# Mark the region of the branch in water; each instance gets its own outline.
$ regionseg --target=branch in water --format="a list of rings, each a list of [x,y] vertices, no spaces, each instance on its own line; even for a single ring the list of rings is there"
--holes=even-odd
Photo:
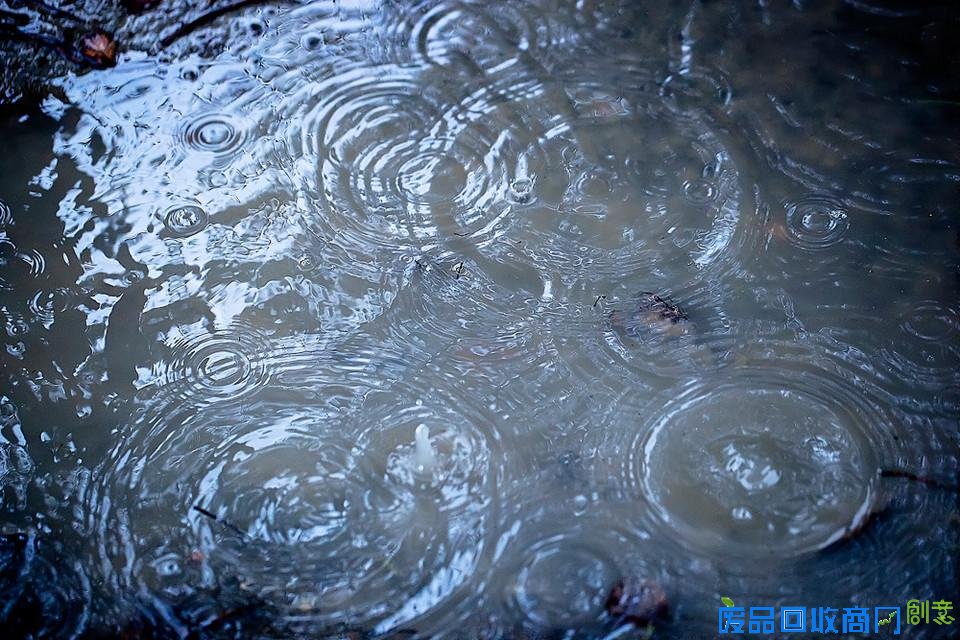
[[[239,0],[239,1],[213,10],[189,22],[181,24],[175,32],[165,38],[161,42],[161,48],[165,48],[171,45],[178,40],[203,27],[209,24],[221,16],[257,5],[272,4],[283,4],[295,2],[292,0]]]
[[[89,22],[76,15],[64,10],[36,0],[20,0],[22,1],[11,3],[15,6],[27,6],[41,14],[48,16],[53,16],[59,19],[72,23],[76,26],[89,27]]]
[[[880,477],[895,478],[900,478],[923,483],[929,486],[951,492],[960,493],[960,485],[947,483],[934,479],[914,474],[905,470],[893,469],[885,469],[880,472]]]
[[[245,541],[245,533],[238,527],[229,521],[220,518],[215,514],[206,509],[194,504],[193,509],[205,516],[225,526],[240,536]]]

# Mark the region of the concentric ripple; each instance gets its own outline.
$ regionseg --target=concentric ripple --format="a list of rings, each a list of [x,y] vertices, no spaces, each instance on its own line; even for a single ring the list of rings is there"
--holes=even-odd
[[[512,586],[510,604],[519,610],[520,616],[536,627],[543,629],[576,627],[598,622],[603,616],[603,603],[608,591],[620,576],[617,560],[592,545],[586,546],[559,535],[535,543],[528,549],[523,565],[519,567]]]
[[[654,519],[665,535],[679,535],[686,545],[708,555],[743,557],[754,555],[784,559],[826,547],[862,524],[877,505],[877,470],[895,458],[896,442],[882,437],[892,426],[890,418],[862,385],[849,382],[831,368],[819,369],[780,356],[775,360],[732,367],[685,385],[663,408],[648,414],[631,402],[610,419],[639,425],[629,453],[623,460],[626,477],[649,505]],[[825,365],[832,361],[819,358]]]
[[[208,219],[208,215],[204,209],[195,205],[182,205],[169,209],[164,217],[164,222],[168,230],[176,237],[187,237],[196,234],[206,226]]]
[[[664,521],[678,529],[693,545],[718,552],[798,554],[829,544],[869,511],[872,488],[863,478],[869,478],[877,467],[864,435],[850,430],[850,419],[803,394],[777,387],[718,386],[699,397],[682,396],[653,427],[644,443],[639,472],[646,495]]]
[[[786,232],[791,243],[805,250],[814,251],[825,249],[843,241],[849,226],[847,210],[840,201],[826,196],[811,195],[786,204]]]
[[[215,402],[236,401],[268,384],[272,361],[271,345],[268,337],[258,330],[239,324],[229,328],[215,331],[211,333],[192,333],[177,340],[172,346],[169,358],[155,365],[155,378],[166,392],[201,404]]]
[[[228,156],[235,155],[248,139],[248,134],[245,128],[236,126],[229,115],[210,113],[197,118],[191,121],[184,127],[183,134],[184,143],[191,149],[217,156]]]
[[[716,275],[736,268],[756,240],[743,212],[751,203],[741,184],[737,163],[705,115],[679,112],[657,97],[600,86],[571,77],[563,91],[576,97],[567,105],[558,91],[542,91],[523,98],[522,107],[539,118],[540,132],[516,131],[514,122],[490,120],[473,122],[470,131],[505,131],[495,150],[513,178],[501,190],[509,207],[474,208],[469,216],[455,218],[454,233],[479,244],[490,258],[503,261],[518,253],[533,269],[560,274],[562,284],[571,287],[637,273],[663,278],[679,287],[708,270]],[[641,84],[646,76],[639,70],[624,74],[624,83]]]
[[[379,622],[377,629],[384,632],[434,612],[441,601],[456,610],[456,603],[471,595],[468,585],[476,585],[484,577],[480,571],[491,550],[499,505],[499,489],[505,472],[500,437],[487,412],[451,389],[398,382],[387,390],[369,394],[351,422],[359,435],[356,442],[358,461],[357,483],[366,488],[367,505],[379,495],[390,504],[396,518],[390,528],[393,534],[407,537],[407,546],[399,549],[389,575],[370,591],[393,594],[393,598],[383,600],[383,612],[391,614]],[[427,435],[433,463],[425,469],[419,465],[415,448],[416,430],[422,426]]]
[[[409,345],[428,354],[443,354],[447,377],[468,376],[472,380],[489,379],[504,382],[528,367],[542,365],[546,355],[538,346],[535,321],[515,315],[518,310],[535,313],[534,293],[543,285],[537,274],[518,270],[512,273],[512,290],[501,286],[491,278],[489,265],[458,254],[430,254],[419,257],[411,266],[407,285],[398,293],[387,313],[379,320],[385,325],[383,329],[396,345]]]
[[[960,315],[954,307],[935,300],[922,300],[900,305],[901,313],[898,325],[899,337],[882,348],[883,357],[902,379],[922,383],[926,388],[935,389],[957,382],[960,377],[960,348],[956,337],[960,331]]]
[[[316,89],[292,97],[284,107],[300,124],[286,131],[286,153],[292,156],[298,184],[322,213],[308,221],[312,231],[366,262],[375,261],[381,256],[409,252],[436,237],[437,214],[453,215],[489,206],[502,172],[491,165],[485,141],[445,134],[443,120],[444,100],[404,67],[385,65],[375,73],[363,68],[319,84]]]
[[[284,391],[285,402],[272,401],[269,389],[248,397],[243,412],[221,404],[198,410],[173,408],[161,395],[103,468],[104,480],[88,497],[88,516],[98,521],[98,553],[122,563],[125,589],[134,594],[141,585],[168,598],[172,604],[216,580],[237,576],[250,592],[285,611],[287,625],[307,624],[310,629],[340,623],[376,625],[386,630],[432,611],[439,603],[463,597],[484,555],[496,502],[499,450],[490,421],[466,402],[454,402],[442,389],[424,390],[399,385],[387,392],[372,392],[351,416]],[[418,468],[413,450],[417,426],[426,425],[434,464],[427,470]]]
[[[542,492],[536,501],[530,501],[530,493],[516,491],[511,493],[509,520],[502,528],[506,533],[502,540],[495,573],[491,578],[492,590],[496,597],[494,621],[503,625],[502,634],[511,637],[523,632],[537,638],[553,634],[565,637],[600,637],[610,630],[604,604],[613,586],[623,577],[636,576],[659,581],[663,563],[648,544],[648,535],[644,530],[618,522],[618,516],[605,505],[590,502],[585,496],[575,499],[571,496],[553,495],[548,485],[556,481],[547,474],[532,474],[525,481]]]
[[[406,11],[397,25],[393,27],[395,37],[416,53],[421,63],[442,64],[455,64],[461,56],[468,55],[480,69],[491,69],[507,63],[520,52],[533,50],[550,43],[550,22],[540,8],[533,3],[502,5],[497,12],[487,11],[483,4],[472,2],[423,2]]]

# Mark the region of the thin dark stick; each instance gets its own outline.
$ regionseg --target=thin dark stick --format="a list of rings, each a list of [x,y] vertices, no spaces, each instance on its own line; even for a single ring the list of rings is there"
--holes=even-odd
[[[237,533],[241,538],[245,539],[245,533],[238,527],[229,521],[218,517],[217,515],[204,508],[194,504],[193,509],[205,516],[210,518]]]
[[[960,485],[945,483],[936,479],[920,476],[904,470],[894,469],[885,469],[880,472],[880,477],[895,478],[900,478],[923,483],[932,487],[956,493],[960,493]]]
[[[26,15],[6,10],[0,10],[0,21],[6,22],[8,25],[17,26],[27,26],[30,22],[30,17]]]
[[[198,631],[209,631],[214,630],[231,621],[248,614],[257,612],[263,603],[261,602],[251,602],[236,607],[224,610],[217,614],[214,618],[199,625]]]
[[[161,48],[165,48],[169,46],[179,39],[214,21],[221,16],[253,6],[261,4],[284,4],[292,2],[294,0],[239,0],[238,2],[215,9],[187,23],[181,24],[179,28],[172,34],[163,39],[160,44]]]
[[[26,0],[18,4],[28,6],[46,15],[53,16],[72,22],[76,25],[85,26],[89,26],[89,22],[67,11],[36,0]]]
[[[0,25],[0,38],[12,41],[19,41],[38,44],[55,50],[62,55],[72,61],[76,61],[75,55],[69,51],[70,47],[66,42],[50,36],[29,32],[24,32],[16,29],[12,29],[6,25]]]

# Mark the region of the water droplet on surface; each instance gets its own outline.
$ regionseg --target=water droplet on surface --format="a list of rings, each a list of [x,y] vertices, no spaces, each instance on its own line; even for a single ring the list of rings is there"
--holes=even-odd
[[[433,473],[435,462],[435,457],[433,447],[430,438],[429,428],[425,424],[421,424],[416,427],[415,434],[415,460],[417,472],[424,475]]]
[[[843,204],[835,198],[814,194],[786,204],[786,215],[788,238],[795,245],[807,251],[817,251],[829,248],[843,241],[849,226],[847,211]]]
[[[574,507],[578,514],[584,512],[588,505],[589,501],[587,497],[583,495],[578,495],[574,497]]]
[[[225,161],[237,155],[248,140],[249,132],[245,125],[241,127],[237,123],[243,122],[226,114],[208,113],[194,119],[187,124],[183,131],[183,138],[188,148],[195,151],[210,154],[219,161]]]
[[[691,204],[701,206],[711,203],[717,198],[718,191],[714,182],[704,178],[697,178],[683,183],[683,190],[684,198]]]
[[[513,200],[518,203],[526,203],[531,200],[535,183],[532,178],[517,178],[510,182],[510,194]]]
[[[772,381],[773,372],[743,370],[729,381],[704,385],[694,384],[671,403],[635,444],[637,454],[628,470],[634,475],[659,524],[678,534],[693,548],[712,554],[750,555],[759,549],[785,557],[803,554],[831,543],[857,520],[873,498],[877,450],[867,434],[878,425],[865,423],[872,410],[866,399],[844,388],[845,382],[824,374]]]
[[[167,212],[164,222],[168,230],[178,237],[187,237],[195,234],[202,230],[206,225],[208,220],[208,215],[201,207],[193,205],[184,205],[175,207]]]

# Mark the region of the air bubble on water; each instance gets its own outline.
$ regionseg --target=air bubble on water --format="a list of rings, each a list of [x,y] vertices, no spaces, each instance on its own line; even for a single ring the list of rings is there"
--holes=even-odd
[[[210,172],[208,179],[208,182],[211,187],[215,188],[225,186],[228,182],[227,176],[224,172],[217,170]]]
[[[552,285],[553,285],[551,278],[544,278],[542,282],[543,282],[543,292],[541,298],[544,301],[549,301],[553,299]]]
[[[588,498],[583,495],[578,495],[574,497],[574,507],[578,514],[582,513],[588,505]]]
[[[732,509],[731,513],[732,517],[736,520],[743,521],[752,520],[753,516],[752,512],[748,508],[740,506]]]
[[[206,226],[208,218],[206,211],[199,207],[194,205],[185,205],[172,208],[168,211],[165,217],[165,223],[169,231],[179,237],[184,237],[195,234]]]
[[[513,200],[519,203],[527,203],[531,198],[533,193],[534,183],[534,179],[530,177],[521,177],[513,180],[510,184],[510,193]]]

